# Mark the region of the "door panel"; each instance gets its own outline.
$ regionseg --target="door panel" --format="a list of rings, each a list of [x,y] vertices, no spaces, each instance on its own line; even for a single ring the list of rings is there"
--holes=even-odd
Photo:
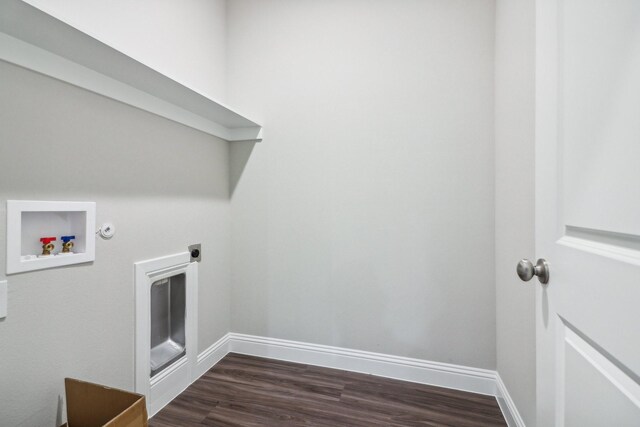
[[[560,5],[559,43],[560,137],[559,144],[564,146],[563,154],[564,204],[566,225],[605,232],[617,232],[640,237],[640,187],[637,180],[640,155],[640,44],[640,2],[636,0],[561,0]]]
[[[559,388],[563,393],[558,400],[564,403],[559,409],[558,417],[568,427],[608,426],[613,425],[620,427],[637,427],[640,416],[640,387],[634,381],[630,381],[628,376],[605,355],[575,333],[567,326],[563,324],[563,329],[560,333],[563,339],[561,355],[566,359],[559,362],[562,368],[559,380]],[[598,405],[584,404],[587,402],[598,402]]]
[[[537,0],[536,8],[536,256],[547,259],[552,269],[548,286],[537,285],[537,390],[539,426],[640,426],[640,270],[640,0]]]

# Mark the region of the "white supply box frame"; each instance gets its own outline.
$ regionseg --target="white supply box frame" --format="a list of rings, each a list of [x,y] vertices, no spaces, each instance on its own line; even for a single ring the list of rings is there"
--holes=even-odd
[[[39,201],[7,200],[7,274],[11,274],[75,264],[95,261],[95,220],[96,202]],[[56,249],[60,248],[61,244],[60,239],[62,233],[76,235],[73,253],[43,257],[39,257],[37,234],[41,237],[56,237]]]
[[[150,414],[155,414],[188,387],[194,380],[193,376],[196,371],[198,356],[198,338],[197,334],[198,320],[198,262],[191,262],[190,251],[134,263],[135,301],[135,391],[146,396],[147,407]],[[150,343],[151,333],[150,294],[153,283],[164,278],[175,276],[185,273],[186,279],[186,317],[185,322],[186,344],[186,354],[154,376],[150,377]]]

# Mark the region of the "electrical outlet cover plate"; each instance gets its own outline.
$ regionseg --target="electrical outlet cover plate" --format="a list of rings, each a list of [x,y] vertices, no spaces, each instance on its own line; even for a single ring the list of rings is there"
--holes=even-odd
[[[188,249],[190,253],[190,262],[200,262],[201,260],[202,253],[201,252],[201,244],[193,244],[188,247]],[[194,254],[198,254],[195,257]]]

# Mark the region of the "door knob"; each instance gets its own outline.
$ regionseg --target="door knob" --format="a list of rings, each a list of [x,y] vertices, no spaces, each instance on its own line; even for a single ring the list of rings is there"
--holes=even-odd
[[[537,276],[539,281],[543,284],[547,284],[549,280],[549,268],[548,264],[545,259],[540,258],[542,259],[538,259],[535,265],[528,259],[523,259],[518,263],[517,268],[517,273],[521,280],[528,281],[532,279],[534,275]]]

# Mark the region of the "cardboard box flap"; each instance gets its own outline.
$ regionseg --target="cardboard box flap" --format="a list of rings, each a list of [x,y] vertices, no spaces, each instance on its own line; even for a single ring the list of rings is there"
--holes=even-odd
[[[132,427],[147,426],[147,416],[144,396],[137,394],[100,385],[72,379],[65,378],[65,387],[67,406],[67,417],[69,427]]]

